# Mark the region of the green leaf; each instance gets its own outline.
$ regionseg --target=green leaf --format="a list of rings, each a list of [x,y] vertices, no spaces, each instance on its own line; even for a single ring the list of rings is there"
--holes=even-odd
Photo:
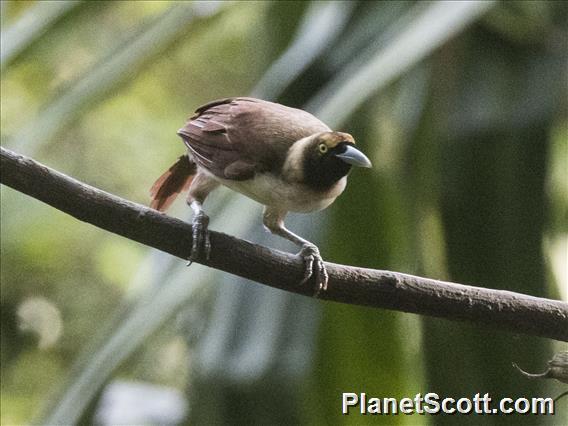
[[[23,13],[23,15],[14,23],[3,29],[0,35],[0,69],[4,69],[30,46],[35,41],[41,37],[52,26],[60,19],[71,11],[82,2],[81,1],[74,0],[70,1],[45,1],[37,2]],[[9,2],[2,1],[2,7]]]
[[[357,60],[347,66],[312,99],[306,107],[310,111],[314,111],[319,118],[333,127],[339,126],[366,100],[379,90],[407,71],[490,9],[496,3],[492,1],[470,1],[466,2],[433,2],[424,7],[422,3],[417,4],[414,9],[407,13],[411,16],[404,16],[394,24],[392,40],[372,56],[367,51]]]
[[[107,57],[88,70],[64,92],[43,108],[39,116],[15,135],[12,142],[17,149],[30,153],[38,144],[47,142],[65,126],[77,118],[85,107],[109,94],[120,85],[136,76],[135,70],[139,69],[174,42],[188,29],[191,22],[209,17],[221,10],[221,4],[213,2],[209,3],[189,3],[181,2],[175,4],[160,16],[149,26],[142,24],[137,34],[125,42]]]

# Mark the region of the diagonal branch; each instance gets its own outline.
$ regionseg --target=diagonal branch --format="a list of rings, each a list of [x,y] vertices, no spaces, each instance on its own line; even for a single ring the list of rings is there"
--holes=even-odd
[[[474,323],[512,332],[568,341],[568,303],[506,291],[469,286],[419,277],[395,272],[367,269],[328,263],[329,280],[328,290],[319,297],[323,299],[351,304],[369,306]],[[1,183],[46,203],[78,219],[114,233],[185,259],[190,252],[192,231],[189,224],[146,207],[123,199],[80,182],[14,152],[1,148]],[[220,233],[211,231],[211,259],[200,263],[276,288],[310,296],[312,291],[311,286],[297,286],[303,275],[303,265],[300,257],[264,247]]]

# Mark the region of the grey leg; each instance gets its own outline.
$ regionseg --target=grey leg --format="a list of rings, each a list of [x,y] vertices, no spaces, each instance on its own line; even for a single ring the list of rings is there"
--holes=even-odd
[[[192,243],[192,249],[188,266],[194,261],[204,257],[207,261],[209,259],[211,247],[208,230],[209,218],[205,213],[202,207],[202,203],[196,200],[188,202],[193,211],[192,228],[193,228]]]
[[[308,281],[313,275],[316,282],[315,296],[321,292],[327,290],[328,276],[323,260],[316,245],[308,241],[288,230],[284,225],[283,219],[288,212],[268,207],[264,209],[263,222],[267,229],[272,233],[288,240],[301,247],[299,255],[303,257],[305,264],[305,270],[303,280],[298,284],[302,285]]]
[[[193,211],[192,228],[192,250],[188,262],[188,266],[194,261],[201,259],[209,260],[211,247],[208,229],[209,218],[205,213],[202,205],[209,193],[213,190],[220,184],[208,176],[198,171],[190,186],[189,193],[187,199],[187,203]]]

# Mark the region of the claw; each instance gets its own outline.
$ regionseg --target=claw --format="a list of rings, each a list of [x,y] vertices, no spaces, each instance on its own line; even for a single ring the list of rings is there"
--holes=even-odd
[[[303,285],[314,275],[316,285],[314,297],[317,297],[321,291],[327,291],[328,275],[323,260],[319,252],[319,250],[314,244],[305,244],[303,247],[299,254],[299,255],[303,257],[305,264],[304,276],[299,285]]]
[[[193,229],[192,249],[187,266],[201,258],[209,260],[211,247],[208,229],[209,217],[203,213],[194,216],[192,223]]]

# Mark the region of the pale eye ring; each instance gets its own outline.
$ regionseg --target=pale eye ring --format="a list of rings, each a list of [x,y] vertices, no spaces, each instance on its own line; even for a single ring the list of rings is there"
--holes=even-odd
[[[325,143],[321,143],[318,147],[319,152],[323,154],[325,154],[328,150],[328,148],[326,144]]]

